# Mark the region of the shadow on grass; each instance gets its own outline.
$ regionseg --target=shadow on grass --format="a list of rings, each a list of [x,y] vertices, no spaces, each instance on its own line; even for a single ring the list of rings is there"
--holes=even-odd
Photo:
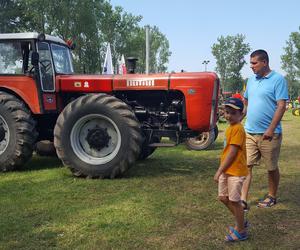
[[[45,169],[52,169],[56,168],[64,166],[63,165],[59,158],[52,156],[54,157],[46,156],[41,156],[33,155],[33,156],[30,161],[27,162],[21,170],[22,171],[42,170]]]
[[[125,174],[123,178],[142,177],[147,177],[172,176],[189,176],[208,175],[212,175],[217,168],[219,163],[219,157],[210,157],[207,151],[204,156],[197,156],[185,154],[179,154],[175,152],[174,153],[154,155],[143,161],[139,161]]]

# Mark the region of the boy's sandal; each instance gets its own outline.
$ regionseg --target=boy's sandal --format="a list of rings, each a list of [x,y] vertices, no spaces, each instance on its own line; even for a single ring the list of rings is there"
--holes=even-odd
[[[262,208],[269,208],[275,205],[276,205],[277,201],[277,199],[276,198],[269,195],[267,195],[266,198],[258,203],[257,207]]]
[[[247,230],[249,229],[250,225],[249,221],[247,220],[245,220],[244,223],[244,229]],[[233,233],[234,230],[237,230],[235,228],[230,226],[229,229],[230,233]]]
[[[248,239],[248,233],[246,231],[241,233],[240,233],[236,230],[233,228],[231,229],[233,230],[231,234],[226,235],[225,240],[227,242],[234,242],[246,240]]]
[[[245,200],[241,200],[241,203],[243,207],[243,210],[246,212],[250,210],[250,208],[248,204]]]

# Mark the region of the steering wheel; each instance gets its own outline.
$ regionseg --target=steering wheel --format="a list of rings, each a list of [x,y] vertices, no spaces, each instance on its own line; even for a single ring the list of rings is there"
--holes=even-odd
[[[50,69],[51,64],[51,60],[45,59],[38,62],[43,66],[43,68],[46,70],[44,71],[48,71],[49,67]]]

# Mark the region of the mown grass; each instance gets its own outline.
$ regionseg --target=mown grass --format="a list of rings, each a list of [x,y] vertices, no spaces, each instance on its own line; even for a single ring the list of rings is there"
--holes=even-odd
[[[229,212],[216,200],[217,188],[213,180],[213,176],[218,166],[225,125],[220,125],[220,135],[213,147],[209,150],[197,152],[186,150],[184,146],[159,149],[148,159],[137,163],[122,179],[106,180],[90,180],[74,178],[67,169],[62,167],[61,162],[55,158],[39,157],[35,156],[25,167],[24,171],[0,174],[0,249],[230,249],[300,249],[300,243],[300,177],[299,165],[300,159],[300,118],[293,116],[288,112],[283,119],[284,138],[280,161],[281,181],[279,193],[280,203],[272,209],[259,209],[255,207],[256,201],[267,192],[266,172],[263,166],[256,167],[250,198],[252,207],[248,215],[251,225],[249,240],[241,243],[227,244],[223,240],[227,226],[233,222]]]

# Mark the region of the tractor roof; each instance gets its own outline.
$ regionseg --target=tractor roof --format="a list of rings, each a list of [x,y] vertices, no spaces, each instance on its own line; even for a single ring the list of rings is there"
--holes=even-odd
[[[24,33],[4,33],[0,34],[0,40],[23,40],[34,39],[38,39],[38,37],[39,33],[35,32],[28,32]],[[63,44],[66,45],[66,42],[60,38],[53,36],[49,35],[45,35],[46,37],[46,39],[45,40]]]

